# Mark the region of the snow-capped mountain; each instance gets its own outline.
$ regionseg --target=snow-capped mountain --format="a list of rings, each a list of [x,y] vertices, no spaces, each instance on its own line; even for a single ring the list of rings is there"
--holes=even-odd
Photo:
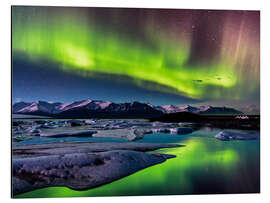
[[[19,103],[15,104],[13,106],[13,112],[18,113],[26,113],[37,112],[54,113],[54,111],[59,104],[60,106],[60,103],[51,103],[43,101],[34,101],[36,102],[29,103],[25,103],[25,105],[21,105],[22,108],[19,108],[18,104]],[[14,108],[15,105],[16,105],[16,108]],[[21,101],[20,103],[22,103]]]
[[[199,107],[195,107],[188,105],[180,106],[168,105],[164,105],[160,107],[162,108],[164,113],[171,113],[184,112],[197,113],[201,113],[199,112],[204,111],[208,108],[203,106]]]
[[[172,105],[164,105],[160,107],[164,113],[171,113],[180,112],[179,107]]]
[[[31,103],[22,102],[18,102],[18,103],[13,104],[12,109],[13,107],[13,112],[18,112],[22,109],[30,105]]]
[[[102,116],[124,116],[147,117],[156,116],[168,113],[187,112],[201,114],[241,114],[241,112],[231,108],[224,107],[220,107],[204,106],[196,107],[188,105],[182,106],[167,105],[161,106],[155,106],[151,104],[147,103],[134,102],[128,103],[115,103],[107,101],[93,100],[88,99],[86,100],[69,102],[63,103],[57,102],[53,103],[44,101],[37,101],[28,103],[24,102],[15,103],[12,108],[12,112],[16,114],[44,115],[66,117],[79,117]]]
[[[80,117],[103,116],[115,116],[132,117],[133,115],[136,117],[148,117],[162,115],[163,113],[162,111],[155,109],[155,107],[149,104],[137,102],[125,103],[119,103],[119,104],[107,101],[93,100],[88,99],[88,100],[77,101],[71,102],[62,103],[56,102],[58,103],[52,103],[41,101],[37,101],[29,103],[22,102],[13,104],[12,112],[15,114],[41,115],[61,117]]]
[[[164,105],[160,107],[163,108],[163,112],[166,113],[172,113],[183,112],[198,113],[202,111],[204,109],[200,107],[194,107],[189,105],[181,106],[168,105]]]
[[[187,112],[201,114],[240,114],[243,113],[239,111],[232,108],[224,107],[218,107],[206,106],[202,106],[196,107],[188,105],[183,106],[165,105],[160,107],[162,108],[164,113],[172,113],[183,112]]]
[[[72,102],[60,103],[61,104],[54,106],[56,107],[54,111],[54,113],[58,113],[69,110],[83,108],[90,110],[97,110],[104,109],[109,106],[112,102],[108,102],[93,100],[88,99],[86,100]]]
[[[200,106],[199,108],[197,107],[193,107],[189,105],[184,105],[186,106],[181,106],[177,108],[181,111],[179,112],[186,112],[197,113],[201,112]]]
[[[204,107],[204,106],[202,107],[198,107],[200,108],[200,112],[198,113],[202,114],[215,115],[219,115],[217,114],[221,115],[230,114],[228,115],[242,114],[242,112],[232,108],[224,107],[216,107],[208,106]]]

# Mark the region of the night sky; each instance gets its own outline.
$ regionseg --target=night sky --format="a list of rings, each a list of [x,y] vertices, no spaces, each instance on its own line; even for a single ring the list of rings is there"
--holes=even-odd
[[[42,100],[51,101],[69,101],[87,99],[97,99],[116,102],[136,101],[149,102],[156,105],[165,104],[191,104],[205,102],[225,101],[230,104],[252,101],[259,102],[260,92],[260,15],[258,11],[189,10],[171,9],[137,9],[103,8],[39,7],[23,7],[17,6],[12,8],[12,57],[13,102]]]

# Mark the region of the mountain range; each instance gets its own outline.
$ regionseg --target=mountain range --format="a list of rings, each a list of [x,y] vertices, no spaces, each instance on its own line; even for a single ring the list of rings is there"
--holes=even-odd
[[[38,115],[43,116],[49,116],[61,118],[87,118],[91,117],[110,118],[121,117],[130,118],[147,118],[159,116],[164,114],[182,112],[186,112],[198,114],[205,114],[209,115],[213,114],[215,115],[219,114],[223,115],[242,114],[242,112],[232,108],[225,107],[221,107],[203,106],[197,107],[188,105],[182,106],[167,105],[159,106],[155,106],[151,104],[147,103],[136,102],[126,103],[115,103],[106,101],[96,100],[92,100],[88,99],[88,100],[77,101],[64,103],[58,102],[53,103],[44,101],[26,102],[20,102],[13,104],[12,109],[12,113],[15,114]]]

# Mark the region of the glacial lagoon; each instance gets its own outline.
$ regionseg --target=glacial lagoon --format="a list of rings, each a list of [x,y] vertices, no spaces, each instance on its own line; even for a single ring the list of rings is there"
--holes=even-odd
[[[175,158],[169,159],[162,163],[144,169],[108,184],[87,190],[81,191],[72,190],[66,187],[51,187],[39,189],[14,196],[15,198],[46,197],[64,197],[117,196],[148,195],[208,194],[233,193],[258,193],[260,186],[260,140],[242,140],[220,141],[214,137],[223,130],[220,129],[207,127],[202,127],[188,134],[182,135],[175,135],[164,133],[159,133],[145,134],[142,139],[136,140],[132,142],[145,143],[170,143],[184,145],[184,147],[172,148],[165,148],[154,151],[159,153],[175,155]],[[72,137],[66,138],[47,138],[35,137],[35,138],[19,142],[18,144],[24,145],[43,142],[87,141],[100,142],[130,142],[126,140],[118,138],[85,137],[77,138]],[[240,131],[246,133],[244,129]]]

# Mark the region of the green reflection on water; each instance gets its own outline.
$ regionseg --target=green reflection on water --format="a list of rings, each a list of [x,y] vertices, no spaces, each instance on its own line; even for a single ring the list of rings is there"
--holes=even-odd
[[[145,169],[114,182],[100,187],[84,191],[77,191],[64,187],[53,187],[40,189],[30,192],[15,196],[19,198],[32,197],[70,197],[93,196],[110,196],[133,195],[159,195],[182,194],[215,193],[230,193],[255,192],[259,192],[259,141],[241,141],[223,142],[212,138],[216,131],[208,132],[208,136],[196,136],[201,133],[196,133],[191,135],[183,136],[183,140],[178,144],[185,144],[185,147],[157,150],[157,152],[177,155],[176,158],[170,159],[163,163]]]

